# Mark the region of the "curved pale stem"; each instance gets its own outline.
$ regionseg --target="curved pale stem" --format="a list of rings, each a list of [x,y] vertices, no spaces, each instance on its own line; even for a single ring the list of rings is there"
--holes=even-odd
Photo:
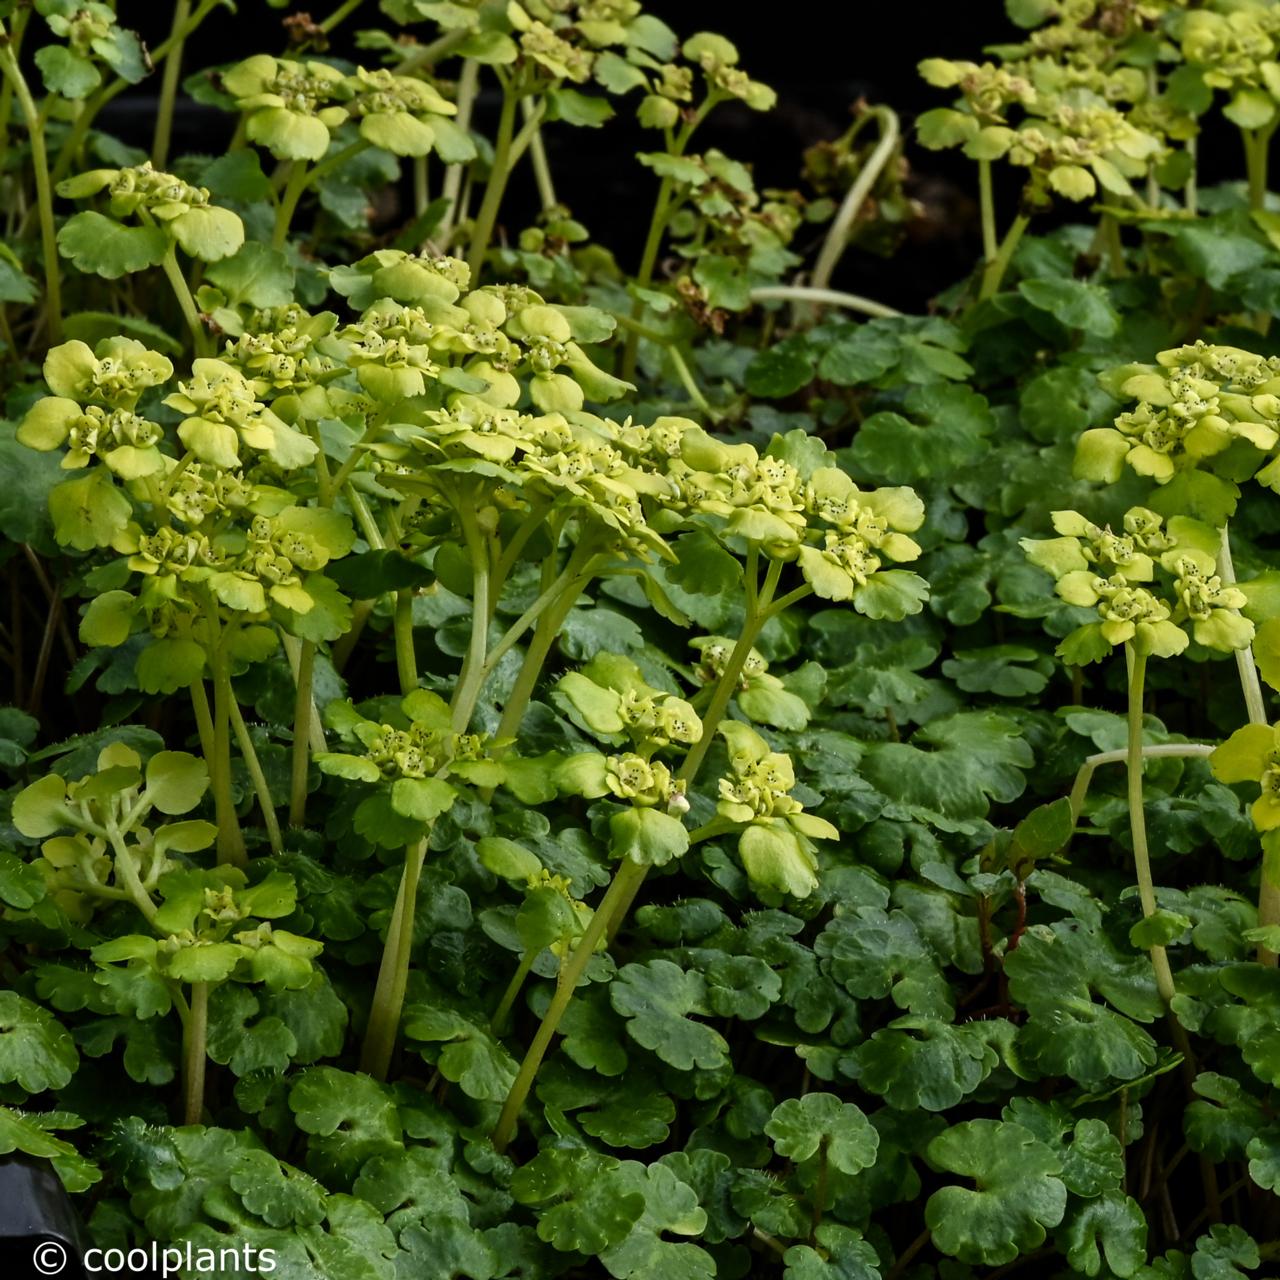
[[[897,115],[887,106],[872,107],[872,113],[880,120],[881,137],[844,199],[827,233],[812,274],[812,285],[821,290],[828,285],[848,244],[851,231],[863,206],[898,146],[900,131]]]

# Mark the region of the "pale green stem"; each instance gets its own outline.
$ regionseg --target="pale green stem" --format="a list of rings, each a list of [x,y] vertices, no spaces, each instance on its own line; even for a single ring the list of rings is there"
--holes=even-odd
[[[207,765],[211,769],[215,754],[213,719],[202,679],[198,679],[189,687],[201,750]]]
[[[363,0],[345,0],[330,16],[318,24],[320,30],[326,34],[332,31],[360,6]]]
[[[711,702],[702,718],[703,732],[698,742],[692,746],[676,775],[678,781],[693,782],[732,699],[737,691],[740,678],[756,639],[767,618],[781,570],[781,561],[770,561],[764,582],[756,596],[754,607],[748,610],[741,633],[717,683]]]
[[[384,949],[360,1061],[360,1069],[379,1080],[385,1080],[398,1031],[411,958],[418,886],[428,844],[425,839],[406,851],[400,889]]]
[[[0,153],[7,152],[9,144],[9,129],[13,88],[11,80],[6,76],[0,75]],[[9,37],[9,49],[20,66],[21,48],[31,9],[17,8],[13,15]]]
[[[1184,210],[1187,215],[1195,218],[1198,214],[1198,138],[1194,136],[1187,139],[1185,146],[1190,162],[1189,174],[1184,187]]]
[[[849,242],[850,235],[861,209],[897,148],[900,134],[898,118],[889,107],[872,107],[872,113],[879,119],[881,131],[880,139],[842,202],[825,238],[812,274],[811,283],[815,288],[822,289],[827,287]]]
[[[512,1008],[542,948],[536,947],[525,951],[491,1019],[491,1028],[495,1034],[503,1034]]]
[[[175,0],[169,56],[166,58],[157,110],[152,151],[152,164],[155,169],[164,170],[167,162],[172,130],[175,102],[180,79],[183,48],[186,39],[183,33],[190,16],[190,0]]]
[[[535,125],[529,144],[531,160],[543,212],[548,212],[554,209],[558,203],[554,183],[547,156],[540,126]],[[535,113],[535,105],[527,98],[523,103],[523,109],[527,125]]]
[[[1086,758],[1078,770],[1069,798],[1074,826],[1079,824],[1094,773],[1099,766],[1112,763],[1128,763],[1130,751],[1125,749],[1097,753]],[[1142,748],[1143,759],[1176,758],[1208,758],[1216,748],[1212,745],[1193,743],[1148,744]]]
[[[364,459],[367,446],[375,440],[385,422],[385,417],[380,417],[367,423],[360,440],[353,445],[349,454],[332,478],[332,491],[336,493],[343,490],[355,470]]]
[[[504,84],[502,105],[494,147],[492,166],[472,232],[467,258],[473,284],[480,284],[480,274],[493,232],[509,174],[510,156],[514,136],[517,99],[513,90]]]
[[[52,187],[45,142],[44,124],[19,65],[8,36],[0,26],[0,69],[18,101],[28,133],[41,234],[41,241],[45,280],[45,325],[50,345],[57,345],[62,340],[62,313],[60,273],[52,199]]]
[[[191,994],[187,1016],[184,1020],[183,1037],[184,1125],[195,1125],[200,1123],[203,1115],[207,1053],[208,1009],[209,983],[191,983]]]
[[[1269,722],[1257,664],[1252,645],[1234,651],[1236,663],[1249,723],[1265,725]],[[1259,872],[1258,925],[1264,927],[1280,924],[1280,885],[1268,873],[1265,858]],[[1219,575],[1224,585],[1229,587],[1235,584],[1236,578],[1232,556],[1228,526],[1223,523],[1218,563]],[[1275,967],[1280,959],[1274,951],[1259,944],[1256,953],[1258,963]]]
[[[423,156],[414,158],[413,166],[414,212],[415,217],[420,218],[425,212],[429,203],[429,190],[427,157]]]
[[[602,940],[614,912],[624,900],[630,900],[645,874],[647,867],[625,858],[619,866],[609,887],[573,952],[560,973],[552,999],[524,1058],[504,1104],[492,1136],[493,1147],[500,1153],[505,1151],[515,1133],[523,1107],[554,1036],[593,954]]]
[[[507,631],[489,653],[485,663],[481,679],[481,685],[492,673],[501,659],[552,604],[564,593],[574,602],[594,574],[593,562],[589,562],[585,572],[575,574],[573,567],[567,567],[549,588],[541,593],[537,598]]]
[[[310,726],[314,709],[313,697],[314,666],[317,646],[311,641],[303,641],[299,650],[296,683],[291,764],[291,783],[289,821],[291,826],[298,828],[305,826],[309,768]]]
[[[844,291],[828,289],[816,289],[808,286],[792,285],[772,285],[753,288],[750,294],[752,302],[775,301],[787,301],[835,306],[873,316],[884,317],[900,316],[901,312],[886,304]]]
[[[991,160],[979,160],[979,178],[980,210],[984,264],[994,262],[998,251]]]
[[[1001,243],[995,258],[987,267],[983,273],[979,296],[981,301],[989,299],[997,293],[1019,243],[1030,222],[1029,216],[1020,213],[1015,219]]]
[[[1249,202],[1251,210],[1258,211],[1265,209],[1268,186],[1268,167],[1270,142],[1275,129],[1274,125],[1258,129],[1241,129],[1245,150],[1248,181]]]
[[[114,821],[108,820],[106,827],[106,832],[114,854],[114,865],[116,876],[121,883],[130,900],[149,923],[153,922],[157,912],[157,907],[141,881],[131,853],[126,845]]]
[[[1161,194],[1154,160],[1148,159],[1146,181],[1146,203],[1152,210],[1160,208]],[[1153,63],[1147,67],[1146,75],[1147,85],[1147,100],[1152,103],[1158,98],[1159,90],[1157,66]]]
[[[413,609],[414,591],[408,587],[395,592],[394,627],[395,654],[401,694],[408,694],[419,687],[414,636]]]
[[[452,713],[452,728],[455,733],[464,733],[469,724],[484,681],[487,639],[490,617],[490,581],[491,559],[488,547],[474,516],[464,505],[457,509],[472,565],[473,577],[471,633],[469,647],[454,694]]]
[[[646,288],[651,284],[668,223],[673,212],[674,180],[669,176],[663,176],[660,182],[650,223],[636,276],[636,284],[641,288]],[[719,99],[712,92],[688,121],[674,137],[668,136],[668,153],[676,157],[683,155],[696,129]],[[633,331],[629,335],[622,362],[620,375],[623,381],[634,382],[638,353],[639,335]],[[643,304],[637,300],[632,313],[638,320],[643,313]]]
[[[573,609],[586,582],[581,580],[581,571],[575,563],[578,557],[589,558],[589,550],[579,543],[566,567],[566,573],[571,569],[575,572],[570,586],[558,597],[542,609],[519,672],[505,704],[495,740],[500,743],[514,740],[550,652],[568,615]]]
[[[308,168],[306,162],[301,160],[292,160],[290,164],[288,179],[277,208],[272,241],[273,248],[283,249],[287,241],[291,223],[298,204],[308,184]]]
[[[442,244],[447,241],[456,223],[462,220],[462,212],[459,206],[459,197],[465,165],[455,164],[447,167],[442,187],[442,195],[449,202],[436,234]],[[465,133],[470,129],[471,118],[478,85],[479,64],[474,59],[466,59],[463,63],[457,90],[457,113],[454,119],[456,126]]]
[[[426,45],[419,45],[406,55],[402,62],[394,68],[397,74],[407,75],[417,70],[434,66],[469,38],[473,32],[463,26],[444,34]],[[465,128],[460,109],[458,115],[454,117],[456,123]]]
[[[1140,900],[1144,917],[1150,917],[1156,913],[1157,906],[1146,831],[1143,789],[1143,697],[1147,657],[1126,644],[1126,653],[1129,664],[1128,688],[1127,795],[1135,866]],[[1158,992],[1167,1007],[1177,992],[1164,946],[1152,945],[1149,950]]]
[[[1251,645],[1235,651],[1235,658],[1243,696],[1249,721],[1255,724],[1269,724],[1257,666]],[[1224,524],[1220,532],[1220,546],[1218,560],[1219,575],[1224,586],[1229,587],[1236,585],[1236,577],[1231,550],[1228,525]]]
[[[703,731],[699,741],[691,747],[676,775],[677,782],[693,783],[733,697],[737,693],[742,672],[761,629],[772,614],[771,604],[781,570],[781,562],[771,561],[763,584],[757,593],[754,585],[756,556],[753,552],[748,561],[747,569],[749,606],[739,638],[715,686],[711,701],[702,717]],[[623,899],[610,923],[608,937],[611,942],[627,916],[635,896],[642,884],[645,868],[633,885],[628,896]]]
[[[195,353],[201,356],[209,354],[208,340],[209,336],[200,319],[200,315],[185,277],[177,261],[175,247],[170,244],[161,262],[162,268],[172,288],[192,336]]]
[[[496,1150],[504,1152],[515,1132],[526,1099],[567,1008],[591,958],[602,939],[615,935],[645,879],[648,867],[624,857],[592,919],[559,976],[553,997],[527,1052],[501,1112],[492,1139]],[[755,581],[757,557],[752,552],[747,568],[749,605],[743,629],[720,678],[708,712],[703,718],[703,735],[686,756],[676,776],[678,781],[693,782],[731,699],[775,591],[781,572],[780,562],[771,562],[763,584],[757,592]]]
[[[211,655],[214,694],[213,711],[214,760],[210,762],[210,778],[214,795],[218,829],[217,846],[217,862],[241,866],[247,865],[247,855],[232,792],[230,760],[230,704],[234,699],[224,638],[220,636]]]
[[[313,691],[307,729],[311,752],[321,752],[327,749],[326,739],[318,708],[314,700]],[[298,638],[281,631],[281,637],[296,687],[300,677],[303,642]]]
[[[237,701],[233,696],[230,703],[231,724],[244,762],[254,789],[273,854],[280,854],[283,850],[282,836],[267,780]]]

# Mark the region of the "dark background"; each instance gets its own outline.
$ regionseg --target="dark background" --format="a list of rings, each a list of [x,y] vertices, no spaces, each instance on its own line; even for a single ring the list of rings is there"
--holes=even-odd
[[[765,115],[727,104],[714,113],[697,136],[696,149],[715,147],[754,166],[758,187],[797,185],[805,146],[843,133],[855,101],[886,102],[899,112],[909,140],[914,115],[947,102],[947,96],[922,83],[915,69],[921,57],[938,56],[980,59],[983,45],[1016,37],[1001,1],[891,0],[747,0],[647,0],[646,9],[664,19],[682,38],[702,29],[721,32],[737,43],[747,72],[778,90],[779,108]],[[973,167],[956,153],[931,153],[908,143],[909,191],[921,203],[922,215],[909,229],[906,250],[890,262],[857,250],[847,255],[835,283],[907,309],[920,309],[934,293],[971,268],[978,250]],[[598,131],[556,125],[544,131],[559,194],[594,235],[615,251],[624,265],[634,266],[646,230],[656,184],[652,174],[635,163],[633,152],[654,148],[655,134],[635,127],[627,109]],[[262,51],[279,52],[286,46],[280,20],[308,5],[273,10],[262,0],[241,0],[238,14],[214,13],[187,46],[183,74]],[[175,150],[217,154],[230,138],[232,124],[226,116],[188,102],[181,105],[175,123]],[[103,115],[104,126],[143,146],[149,141],[155,86],[153,79],[115,100]],[[168,34],[169,6],[159,0],[121,0],[121,18],[154,46]],[[533,219],[537,210],[527,165],[513,178],[506,213],[513,229]],[[382,22],[375,0],[371,0],[335,33],[332,54],[359,59],[353,32]],[[477,104],[481,128],[496,115],[496,100],[489,94]],[[332,9],[330,2],[308,6],[317,21]],[[1016,189],[998,190],[1001,205],[1010,206]]]

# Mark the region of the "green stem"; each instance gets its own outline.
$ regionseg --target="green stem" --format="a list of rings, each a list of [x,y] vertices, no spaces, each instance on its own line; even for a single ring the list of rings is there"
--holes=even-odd
[[[229,663],[224,638],[220,637],[211,655],[214,694],[213,711],[214,760],[210,762],[209,772],[214,796],[218,829],[217,858],[219,864],[228,863],[238,866],[247,866],[247,855],[233,796],[231,782],[230,719],[230,705],[234,698],[230,678]]]
[[[548,656],[568,615],[575,605],[580,591],[567,591],[559,600],[544,610],[535,628],[518,675],[505,704],[499,726],[495,734],[495,741],[502,743],[515,738]]]
[[[310,174],[305,161],[295,160],[290,162],[288,179],[277,208],[272,241],[272,246],[276,249],[283,249],[287,241],[290,225],[298,204],[308,184]]]
[[[157,914],[157,908],[139,877],[132,855],[114,822],[108,820],[106,832],[113,851],[115,873],[132,902],[150,924]]]
[[[660,183],[636,278],[637,287],[647,288],[651,283],[669,216],[674,188],[673,180],[668,176],[663,176]],[[629,333],[623,358],[620,375],[623,381],[634,383],[636,371],[640,336],[634,330]],[[632,310],[637,319],[643,310],[638,302]]]
[[[9,144],[9,128],[13,87],[11,80],[6,76],[0,76],[0,153],[7,152]],[[21,47],[31,9],[19,8],[13,14],[11,28],[9,35],[9,49],[20,66]]]
[[[1146,179],[1146,202],[1149,208],[1156,210],[1160,208],[1161,194],[1155,164],[1148,159]],[[1159,97],[1159,85],[1157,68],[1154,62],[1146,68],[1147,100],[1153,102]]]
[[[1251,724],[1268,724],[1269,722],[1257,665],[1252,644],[1235,652],[1235,659],[1248,719]],[[1280,886],[1269,873],[1264,859],[1259,875],[1258,912],[1258,925],[1262,927],[1280,924]],[[1224,585],[1231,586],[1236,583],[1228,526],[1223,523],[1218,563],[1219,575]],[[1275,952],[1259,944],[1255,955],[1259,963],[1274,967],[1280,960]]]
[[[62,330],[61,284],[52,198],[52,186],[45,141],[44,124],[16,58],[10,37],[0,28],[0,69],[17,99],[29,136],[32,169],[36,191],[45,279],[45,324],[50,346],[61,342]]]
[[[453,698],[452,726],[455,733],[464,733],[469,724],[481,691],[485,676],[488,628],[491,620],[490,593],[491,558],[485,539],[473,512],[464,502],[457,510],[471,562],[473,575],[472,612],[470,642]]]
[[[1269,148],[1274,126],[1258,129],[1245,129],[1241,131],[1244,144],[1248,182],[1249,205],[1252,211],[1262,211],[1265,207],[1268,185]]]
[[[759,592],[755,609],[748,611],[742,630],[719,679],[706,713],[702,716],[703,732],[698,742],[692,746],[676,775],[678,781],[693,783],[718,728],[738,687],[742,672],[761,629],[765,622],[781,568],[780,562],[771,561],[764,584]]]
[[[493,1138],[494,1147],[502,1153],[512,1140],[522,1108],[543,1060],[584,971],[602,938],[612,938],[620,927],[645,879],[648,867],[624,858],[585,932],[560,975],[553,998],[532,1041],[505,1102]],[[753,552],[748,563],[748,609],[741,634],[721,676],[703,722],[703,735],[686,756],[675,777],[685,783],[693,782],[736,687],[743,668],[762,625],[781,573],[781,562],[771,562],[763,584],[757,591],[755,580],[757,557]]]
[[[622,902],[630,899],[644,877],[647,867],[625,858],[619,866],[607,891],[559,977],[553,997],[524,1058],[504,1104],[492,1137],[493,1146],[500,1154],[505,1151],[515,1133],[523,1107],[554,1036],[593,954],[604,936],[612,915]]]
[[[429,190],[427,157],[422,156],[414,158],[413,167],[414,212],[415,218],[421,218],[425,212],[429,203]]]
[[[182,34],[190,15],[190,0],[175,0],[174,13],[171,31],[171,49],[165,63],[156,117],[152,153],[152,166],[158,170],[163,170],[166,166],[171,138],[175,101],[180,79],[183,48],[186,39]]]
[[[318,24],[319,30],[327,34],[332,31],[357,9],[363,0],[345,0],[330,16]]]
[[[517,97],[511,88],[504,84],[502,105],[494,147],[492,166],[473,229],[467,258],[473,284],[479,284],[481,270],[496,223],[499,210],[509,175],[517,105]]]
[[[542,948],[534,947],[525,951],[491,1019],[491,1028],[495,1034],[503,1034],[511,1010]]]
[[[207,1051],[208,1011],[209,983],[192,983],[188,1013],[184,1022],[183,1037],[184,1123],[188,1125],[199,1124],[203,1116]]]
[[[1185,142],[1185,148],[1190,162],[1189,173],[1184,189],[1184,210],[1187,215],[1195,218],[1198,214],[1198,140],[1196,136],[1192,136]]]
[[[209,351],[209,336],[200,319],[199,313],[184,275],[177,261],[175,248],[171,243],[162,260],[162,268],[173,290],[192,336],[196,355],[207,355]]]
[[[428,44],[416,46],[394,70],[400,75],[408,75],[417,70],[433,67],[451,53],[471,36],[471,29],[460,27],[444,34]],[[459,118],[455,116],[455,123],[463,124]]]
[[[447,167],[442,187],[442,196],[449,202],[436,234],[440,243],[446,243],[456,223],[462,220],[459,197],[465,165],[455,164]],[[474,102],[478,85],[479,64],[474,59],[465,59],[458,82],[455,123],[464,134],[469,131]]]
[[[714,739],[715,734],[738,687],[742,672],[761,629],[773,612],[773,596],[781,571],[781,562],[771,560],[763,585],[757,590],[755,586],[756,556],[754,552],[749,556],[747,568],[748,609],[741,633],[716,685],[710,703],[702,716],[703,732],[698,742],[691,747],[676,775],[677,782],[692,784]],[[622,901],[610,924],[608,938],[611,943],[624,921],[643,880],[643,873]]]
[[[384,949],[360,1061],[360,1069],[379,1080],[386,1078],[398,1031],[407,983],[413,940],[417,893],[421,872],[427,849],[427,840],[423,839],[406,851],[400,886]]]
[[[211,772],[215,753],[213,719],[202,679],[198,679],[189,687],[201,750]]]
[[[980,209],[984,264],[990,264],[995,260],[998,251],[991,161],[987,160],[979,160],[979,181]]]
[[[637,286],[645,289],[651,284],[667,226],[673,211],[674,180],[669,176],[662,176],[636,277]],[[668,134],[668,154],[677,157],[683,155],[696,129],[719,99],[714,93],[710,93],[701,106],[674,137]],[[632,331],[629,335],[622,362],[620,375],[623,381],[634,382],[638,351],[639,335]],[[638,320],[643,313],[643,305],[637,300],[632,313]]]
[[[540,125],[535,124],[529,142],[529,147],[532,166],[543,212],[549,212],[557,207],[558,203],[554,182],[547,156]],[[525,121],[527,125],[533,116],[536,107],[527,99],[524,104]]]
[[[482,684],[492,673],[501,659],[519,640],[525,633],[562,594],[567,594],[572,601],[576,600],[581,591],[593,576],[592,561],[588,561],[587,568],[579,573],[570,564],[560,575],[529,607],[511,626],[489,653],[485,661],[482,677]]]
[[[1130,824],[1139,894],[1144,918],[1154,915],[1157,909],[1147,838],[1143,794],[1143,698],[1147,657],[1127,645],[1126,652],[1129,663],[1128,691],[1127,786]],[[1158,992],[1167,1007],[1176,993],[1173,977],[1164,946],[1153,945],[1149,950]]]
[[[305,160],[289,160],[289,178],[275,211],[275,229],[271,237],[271,246],[282,249],[289,238],[289,228],[298,209],[298,202],[308,187],[315,187],[320,181],[370,145],[362,137],[338,150],[308,170]]]
[[[385,423],[385,414],[376,416],[371,420],[367,421],[360,439],[352,446],[348,455],[332,478],[331,491],[335,493],[341,492],[355,470],[363,460],[366,454],[366,447],[376,439]],[[347,492],[349,499],[351,491]]]
[[[414,591],[408,587],[397,591],[395,595],[394,626],[395,653],[399,683],[402,695],[407,695],[419,686],[414,636],[413,609]]]
[[[273,855],[283,853],[282,836],[269,785],[236,698],[232,697],[230,704],[231,724],[244,762],[253,786]]]
[[[1107,254],[1108,266],[1111,276],[1122,278],[1127,275],[1119,223],[1112,214],[1102,214],[1099,225],[1099,230],[1103,245]]]
[[[980,300],[987,300],[994,296],[998,291],[1018,245],[1029,224],[1029,215],[1020,213],[1013,222],[1000,245],[995,258],[986,268],[983,273],[979,296]]]
[[[828,1142],[825,1138],[821,1142],[819,1156],[819,1170],[814,1189],[809,1240],[811,1245],[816,1244],[818,1230],[822,1222],[828,1192],[829,1170],[829,1157]]]
[[[291,826],[298,828],[305,826],[309,768],[310,728],[313,706],[314,665],[316,656],[315,642],[304,641],[299,650],[297,667],[291,764],[291,784],[289,821]]]

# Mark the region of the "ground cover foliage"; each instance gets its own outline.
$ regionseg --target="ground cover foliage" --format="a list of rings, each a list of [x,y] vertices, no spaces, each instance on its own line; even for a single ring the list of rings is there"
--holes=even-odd
[[[235,21],[220,0],[177,0],[170,36],[146,49],[124,4],[0,3],[6,237],[0,248],[2,555],[17,604],[0,638],[13,704],[1,710],[0,1149],[52,1160],[99,1245],[250,1243],[292,1277],[889,1280],[1007,1275],[1216,1280],[1268,1275],[1280,1250],[1280,733],[1269,720],[1280,673],[1280,345],[1280,208],[1268,192],[1269,145],[1280,118],[1280,6],[1258,0],[1008,0],[1009,42],[968,62],[923,61],[940,104],[904,130],[890,104],[860,105],[846,134],[796,157],[794,190],[757,190],[750,168],[697,138],[711,111],[768,112],[776,103],[723,35],[673,31],[634,0],[348,0],[325,17],[280,12],[279,43],[229,66],[200,67],[203,24]],[[908,252],[909,161],[952,147],[972,159],[983,258],[918,317],[850,292],[860,256]],[[623,116],[648,130],[635,184],[654,198],[651,232],[633,263],[561,205],[544,139]],[[174,107],[182,94],[228,119],[233,144],[218,155],[172,155]],[[144,80],[158,96],[149,154],[100,129],[102,107]],[[1241,180],[1199,185],[1201,136],[1239,147]],[[535,185],[543,212],[529,228],[511,222],[510,183]],[[1001,226],[996,191],[1019,190]]]

